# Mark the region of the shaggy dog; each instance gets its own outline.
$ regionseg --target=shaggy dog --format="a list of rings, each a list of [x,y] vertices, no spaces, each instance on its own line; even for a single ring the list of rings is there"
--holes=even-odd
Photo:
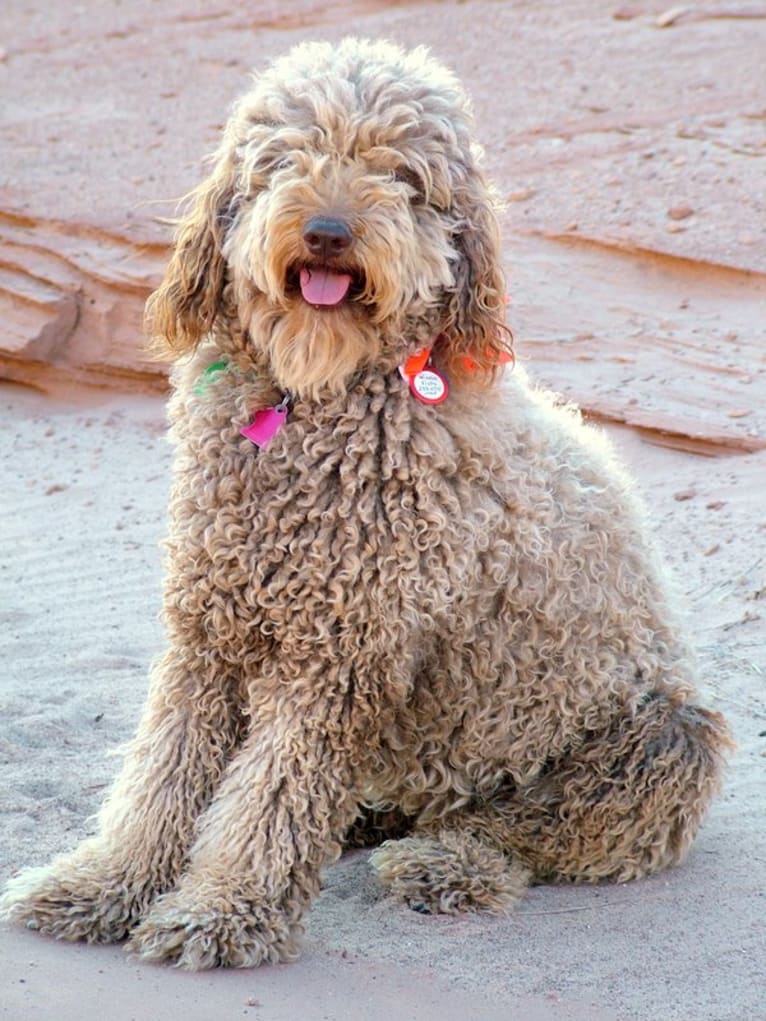
[[[421,912],[508,911],[529,881],[624,881],[668,866],[684,856],[717,786],[728,735],[723,717],[695,704],[691,672],[629,482],[603,438],[502,364],[509,356],[497,222],[472,135],[466,100],[455,78],[420,49],[408,54],[391,45],[350,41],[300,46],[267,70],[233,110],[209,178],[193,193],[164,282],[149,303],[153,334],[178,357],[170,410],[176,447],[165,604],[168,650],[156,665],[143,718],[93,835],[72,853],[14,879],[3,901],[6,917],[66,940],[129,941],[136,955],[188,967],[247,966],[294,957],[304,911],[320,888],[320,872],[349,838],[384,837],[388,825],[408,835],[384,843],[371,857],[383,886]]]

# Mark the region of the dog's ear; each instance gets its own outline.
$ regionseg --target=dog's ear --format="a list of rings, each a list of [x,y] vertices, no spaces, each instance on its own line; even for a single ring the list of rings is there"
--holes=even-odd
[[[188,195],[185,212],[176,222],[177,229],[173,253],[161,285],[149,298],[146,308],[146,325],[152,346],[160,355],[172,357],[192,350],[211,329],[222,310],[226,268],[222,252],[225,236],[236,214],[237,201],[234,162],[229,154],[220,157],[210,176]]]
[[[512,335],[505,322],[506,299],[504,278],[501,268],[500,235],[493,198],[480,169],[474,166],[470,175],[454,192],[451,211],[456,224],[454,244],[459,256],[455,270],[455,285],[449,296],[446,321],[443,331],[446,366],[452,378],[475,383],[488,383],[494,378],[503,364],[513,360]]]

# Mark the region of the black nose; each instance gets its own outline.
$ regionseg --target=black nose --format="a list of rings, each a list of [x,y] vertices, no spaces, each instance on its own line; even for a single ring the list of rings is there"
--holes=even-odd
[[[306,225],[303,232],[303,239],[310,253],[317,258],[331,261],[342,255],[352,244],[353,236],[349,227],[343,220],[320,216],[315,216]]]

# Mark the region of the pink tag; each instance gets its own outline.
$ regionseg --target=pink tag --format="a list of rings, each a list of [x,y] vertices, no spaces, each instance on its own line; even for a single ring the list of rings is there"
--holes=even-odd
[[[281,428],[286,421],[288,410],[287,405],[281,404],[274,407],[257,411],[254,415],[252,422],[248,425],[240,429],[240,433],[259,447],[265,446]]]

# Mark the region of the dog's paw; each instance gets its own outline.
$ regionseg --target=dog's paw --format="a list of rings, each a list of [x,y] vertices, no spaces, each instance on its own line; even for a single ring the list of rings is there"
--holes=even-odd
[[[528,871],[509,862],[501,852],[485,845],[473,837],[459,832],[441,833],[439,839],[428,837],[414,837],[385,842],[370,858],[380,881],[393,894],[417,912],[427,914],[456,914],[467,911],[481,911],[501,914],[509,912],[523,894],[529,880]]]
[[[179,892],[173,892],[158,899],[149,913],[132,933],[128,946],[129,952],[140,959],[165,962],[190,970],[201,970],[220,966],[243,968],[293,959],[298,955],[297,945],[298,927],[289,924],[285,914],[272,908],[231,900],[216,899],[208,904],[191,903]]]
[[[124,939],[142,911],[146,897],[115,875],[112,870],[103,871],[80,864],[68,868],[59,863],[54,865],[26,870],[11,880],[0,900],[0,916],[13,924],[23,926],[63,940],[109,943]]]

